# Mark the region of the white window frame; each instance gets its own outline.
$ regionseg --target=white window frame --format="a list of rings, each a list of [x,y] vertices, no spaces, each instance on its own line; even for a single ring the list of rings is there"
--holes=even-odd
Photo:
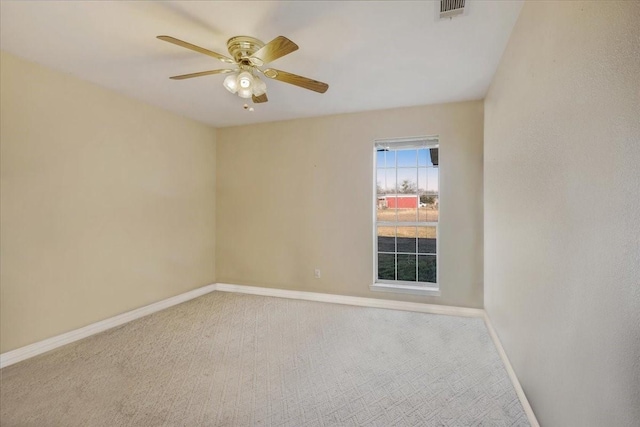
[[[437,168],[438,176],[438,221],[410,222],[379,223],[377,219],[377,151],[380,146],[409,148],[438,148],[440,160],[439,140],[438,135],[425,136],[402,138],[376,139],[373,145],[373,201],[372,205],[373,219],[373,239],[374,243],[373,264],[373,283],[370,287],[371,291],[376,291],[434,296],[440,296],[440,249],[439,226],[441,199],[441,184],[440,161]],[[427,226],[436,228],[436,282],[415,282],[392,280],[384,280],[378,279],[378,246],[377,229],[379,225],[398,226],[399,223],[403,226]],[[396,157],[396,177],[397,175],[397,155]]]

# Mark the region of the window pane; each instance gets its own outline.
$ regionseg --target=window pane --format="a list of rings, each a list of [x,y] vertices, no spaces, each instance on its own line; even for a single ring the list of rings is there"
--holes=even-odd
[[[437,273],[436,260],[436,256],[428,255],[418,255],[418,281],[423,282],[436,283]]]
[[[396,222],[397,219],[396,210],[393,206],[393,197],[388,195],[382,195],[378,197],[376,211],[376,220],[386,222]],[[388,206],[391,205],[391,207]]]
[[[422,222],[437,222],[439,218],[439,199],[436,193],[430,192],[422,192],[420,196],[420,206],[418,214],[418,220]]]
[[[377,193],[379,194],[383,194],[385,193],[386,183],[386,170],[379,167],[376,171],[376,177]]]
[[[418,165],[421,166],[433,166],[431,158],[430,151],[428,148],[424,148],[426,149],[422,149],[418,150]]]
[[[398,193],[395,197],[394,204],[398,209],[398,221],[407,222],[417,222],[417,208],[419,203],[419,199],[417,193],[417,168],[408,168],[406,169],[398,169],[398,177],[397,181],[398,185]]]
[[[428,186],[427,179],[427,168],[419,168],[418,171],[418,188],[420,192],[428,191],[427,190]]]
[[[396,216],[395,209],[389,210],[386,194],[389,190],[388,187],[393,189],[390,191],[395,191],[395,169],[389,169],[377,168],[376,173],[377,196],[376,207],[377,221],[395,221]]]
[[[416,253],[417,247],[417,227],[413,226],[410,227],[406,226],[397,227],[397,252],[412,253]]]
[[[437,234],[436,227],[418,227],[417,231],[418,243],[418,252],[421,253],[435,254],[436,252]]]
[[[398,222],[417,222],[417,208],[398,208]],[[400,206],[407,205],[412,205],[417,204],[418,196],[416,195],[404,196],[400,195],[402,196],[398,196],[398,203]]]
[[[426,189],[427,191],[431,191],[438,192],[439,190],[438,168],[427,168],[427,182]]]
[[[385,280],[395,280],[395,254],[378,254],[378,279]]]
[[[398,193],[403,194],[417,194],[417,188],[418,168],[405,168],[403,169],[398,169],[397,171]]]
[[[397,257],[397,269],[398,271],[397,280],[404,281],[416,281],[416,255],[398,254]]]
[[[418,168],[418,187],[420,191],[439,192],[439,183],[438,168]]]
[[[384,188],[386,193],[395,194],[397,190],[396,189],[396,169],[385,169],[385,184]]]
[[[396,166],[396,152],[394,151],[386,151],[385,153],[385,157],[386,167],[389,168],[395,168]]]
[[[376,167],[380,168],[384,168],[386,166],[385,163],[385,151],[378,151],[380,150],[376,151]]]
[[[391,226],[386,227],[382,226],[383,227],[377,227],[378,252],[396,252],[395,243],[395,227]]]
[[[397,153],[397,167],[417,167],[417,150],[399,150],[395,153]]]
[[[384,221],[395,220],[395,215],[393,219],[388,219],[388,211],[386,199],[386,195],[377,195],[376,214],[376,221]]]

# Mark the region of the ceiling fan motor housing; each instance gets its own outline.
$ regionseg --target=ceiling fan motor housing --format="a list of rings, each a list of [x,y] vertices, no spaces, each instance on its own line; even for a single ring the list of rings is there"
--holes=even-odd
[[[249,59],[251,56],[265,45],[263,42],[255,38],[248,36],[236,36],[228,40],[227,45],[229,53],[238,64],[247,65],[259,65],[252,62]]]

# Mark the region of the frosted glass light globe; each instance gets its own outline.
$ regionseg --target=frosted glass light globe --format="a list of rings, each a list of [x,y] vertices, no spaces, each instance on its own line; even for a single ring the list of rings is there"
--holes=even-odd
[[[237,92],[237,95],[243,98],[251,98],[252,96],[252,90],[249,88],[239,88]]]
[[[251,74],[248,72],[244,71],[238,75],[238,83],[240,87],[241,88],[246,89],[250,88],[253,82],[253,78]]]
[[[253,95],[258,96],[262,95],[267,92],[266,91],[266,83],[257,77],[254,77],[253,88],[253,92],[252,90]]]
[[[238,89],[237,78],[237,74],[233,74],[226,77],[223,83],[223,85],[228,91],[232,93],[236,93]]]

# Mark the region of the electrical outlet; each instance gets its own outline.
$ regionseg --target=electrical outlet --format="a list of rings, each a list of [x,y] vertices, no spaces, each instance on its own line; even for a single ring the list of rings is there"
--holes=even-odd
[[[321,273],[320,269],[315,269],[314,273],[314,277],[317,279],[321,278]]]

